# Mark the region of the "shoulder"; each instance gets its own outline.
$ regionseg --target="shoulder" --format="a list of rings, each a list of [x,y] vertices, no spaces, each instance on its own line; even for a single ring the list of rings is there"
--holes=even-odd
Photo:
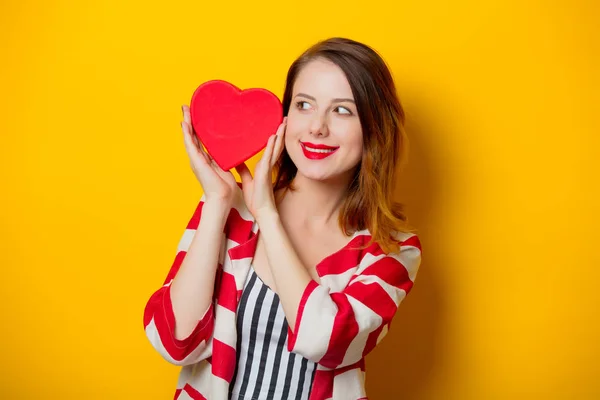
[[[421,254],[421,244],[419,236],[415,233],[411,232],[395,232],[393,235],[399,245],[399,251],[387,254],[393,256],[398,256],[402,255],[406,257],[412,255],[413,257]]]
[[[414,281],[421,263],[422,249],[420,239],[416,233],[408,232],[396,232],[394,236],[398,242],[399,246],[398,251],[389,253],[385,256],[392,258],[401,264],[407,271],[411,281]]]
[[[398,245],[397,251],[385,252],[379,244],[380,243],[375,242],[368,246],[362,253],[363,257],[370,255],[373,255],[381,257],[397,257],[402,254],[406,254],[411,253],[416,255],[421,253],[421,244],[418,234],[411,232],[403,232],[397,231],[392,233],[392,237]],[[358,242],[362,245],[368,244],[372,237],[371,233],[366,228],[365,230],[359,231],[354,234],[354,241]]]
[[[386,276],[393,281],[400,280],[408,278],[412,281],[414,281],[421,263],[421,245],[419,237],[416,233],[406,232],[395,232],[393,236],[399,245],[397,251],[385,252],[376,241],[361,252],[359,266],[357,274],[371,274],[380,276]],[[363,231],[361,234],[364,244],[367,244],[371,237],[368,231]]]

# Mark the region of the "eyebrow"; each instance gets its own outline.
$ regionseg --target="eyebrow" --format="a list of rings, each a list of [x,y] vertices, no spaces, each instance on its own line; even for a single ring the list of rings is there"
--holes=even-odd
[[[350,102],[355,104],[355,102],[353,99],[349,98],[335,98],[331,101],[334,103],[339,102]],[[305,97],[311,100],[316,101],[316,100],[317,99],[312,96],[303,93],[299,93],[294,97],[296,97],[300,96]]]

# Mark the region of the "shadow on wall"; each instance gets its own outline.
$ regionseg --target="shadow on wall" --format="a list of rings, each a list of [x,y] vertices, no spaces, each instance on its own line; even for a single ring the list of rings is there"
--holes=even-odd
[[[401,304],[391,326],[389,333],[367,358],[366,390],[370,400],[412,400],[423,399],[420,392],[429,386],[430,378],[438,360],[442,353],[437,347],[443,334],[440,330],[440,324],[445,314],[443,299],[446,295],[436,272],[441,270],[442,257],[436,250],[428,246],[429,238],[436,238],[436,221],[429,218],[436,213],[432,211],[441,207],[437,202],[441,201],[438,192],[440,176],[435,176],[430,148],[427,142],[428,138],[434,138],[437,134],[427,122],[432,120],[418,107],[411,105],[410,110],[406,107],[407,115],[407,130],[409,138],[409,161],[401,175],[395,193],[395,199],[403,203],[411,225],[416,228],[422,245],[423,258],[415,284],[410,293]]]

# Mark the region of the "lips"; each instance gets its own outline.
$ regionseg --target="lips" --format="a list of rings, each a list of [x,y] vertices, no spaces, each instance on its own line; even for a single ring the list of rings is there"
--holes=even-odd
[[[336,152],[339,147],[328,146],[321,144],[315,144],[307,142],[301,142],[301,146],[304,154],[308,159],[317,160],[323,159],[331,155]]]
[[[340,147],[338,146],[329,146],[321,144],[315,144],[308,142],[301,142],[302,145],[306,147],[308,147],[312,149],[329,150],[334,150]]]

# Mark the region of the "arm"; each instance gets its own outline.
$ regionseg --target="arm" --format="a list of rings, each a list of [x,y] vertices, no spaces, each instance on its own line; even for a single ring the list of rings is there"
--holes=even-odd
[[[145,308],[144,323],[146,333],[153,346],[158,350],[165,359],[177,365],[185,365],[195,363],[210,356],[212,352],[211,344],[214,320],[212,299],[224,226],[228,212],[220,203],[206,202],[203,195],[179,243],[176,257],[162,287],[152,295]]]
[[[277,217],[273,215],[262,222],[261,231],[265,236],[265,244],[267,256],[288,324],[288,349],[328,368],[339,368],[356,363],[371,351],[385,335],[400,303],[411,289],[421,261],[421,247],[417,236],[408,234],[397,253],[384,254],[378,246],[374,245],[367,249],[357,271],[346,288],[340,293],[329,293],[328,289],[311,279],[295,252]]]
[[[285,232],[277,211],[272,211],[257,215],[260,228],[260,233],[264,238],[265,248],[268,261],[275,284],[278,290],[281,303],[289,326],[294,328],[296,324],[297,312],[305,289],[312,279],[293,247],[286,232]]]

